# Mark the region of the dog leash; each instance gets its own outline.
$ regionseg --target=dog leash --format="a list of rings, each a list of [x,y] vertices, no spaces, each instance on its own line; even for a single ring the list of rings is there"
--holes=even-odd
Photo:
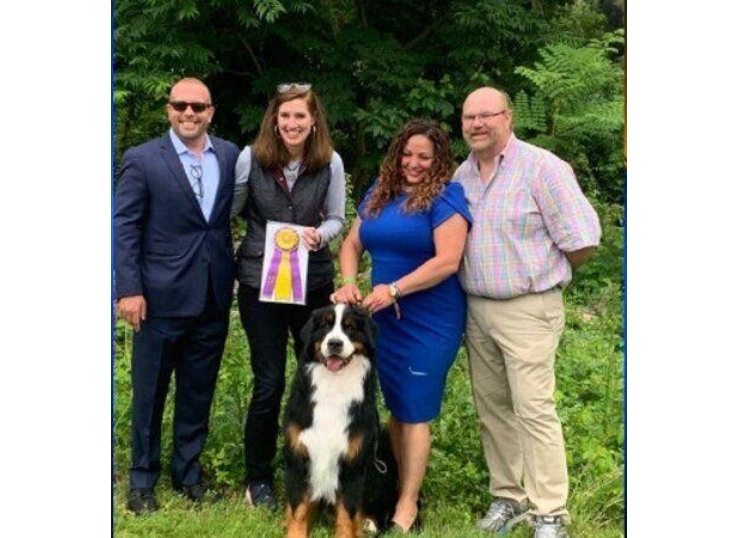
[[[385,462],[377,457],[375,452],[374,458],[374,462],[373,463],[378,472],[383,475],[387,473],[388,469],[386,462]]]

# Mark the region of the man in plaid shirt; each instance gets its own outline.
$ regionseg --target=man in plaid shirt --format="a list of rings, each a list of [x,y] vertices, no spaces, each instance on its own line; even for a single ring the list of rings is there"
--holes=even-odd
[[[482,440],[490,477],[490,491],[495,499],[478,527],[492,532],[505,531],[526,517],[532,517],[536,526],[535,538],[566,538],[568,482],[564,441],[554,399],[554,357],[565,324],[562,290],[572,279],[572,270],[587,261],[600,240],[601,232],[597,214],[580,189],[570,165],[548,151],[517,139],[513,132],[513,114],[508,96],[495,88],[483,87],[471,92],[463,104],[462,132],[472,152],[456,171],[454,179],[464,186],[474,219],[459,276],[468,298],[466,337],[475,403],[481,422]]]

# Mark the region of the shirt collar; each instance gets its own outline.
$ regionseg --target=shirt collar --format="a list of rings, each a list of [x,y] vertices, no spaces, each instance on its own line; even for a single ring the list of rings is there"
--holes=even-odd
[[[506,145],[503,149],[500,154],[500,161],[501,161],[507,156],[513,142],[516,138],[514,134],[514,133],[511,132],[511,134]]]
[[[169,135],[174,147],[177,154],[181,155],[185,153],[192,153],[185,145],[179,137],[174,133],[173,128],[170,127],[169,131]],[[206,132],[206,141],[202,152],[210,151],[214,151],[214,149],[210,137]]]
[[[514,133],[511,134],[506,145],[500,153],[495,158],[497,161],[497,166],[502,163],[505,158],[508,154],[515,146],[517,140]],[[468,160],[474,169],[478,170],[478,162],[476,157],[473,152],[469,153]]]

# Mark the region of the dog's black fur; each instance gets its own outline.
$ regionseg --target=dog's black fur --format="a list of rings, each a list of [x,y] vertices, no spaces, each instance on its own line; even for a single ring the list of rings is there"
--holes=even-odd
[[[379,533],[386,531],[392,524],[391,520],[399,497],[398,484],[399,475],[396,461],[393,455],[388,427],[383,427],[379,434],[376,452],[367,474],[365,486],[364,503],[365,518],[371,522],[369,526]]]
[[[397,475],[387,435],[381,447],[388,452],[380,457],[389,470],[381,475],[382,464],[375,463],[378,442],[377,383],[374,358],[376,326],[365,309],[357,306],[335,305],[315,310],[301,333],[304,344],[285,409],[284,422],[285,489],[287,500],[287,536],[291,538],[308,536],[311,515],[319,504],[335,506],[335,535],[345,538],[359,536],[363,530],[365,514],[382,530],[394,510],[396,500]],[[393,491],[395,501],[388,507]]]

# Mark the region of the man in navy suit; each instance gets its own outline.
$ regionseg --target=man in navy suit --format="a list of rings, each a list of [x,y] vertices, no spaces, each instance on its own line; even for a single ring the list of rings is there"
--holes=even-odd
[[[229,218],[233,195],[234,171],[239,151],[235,144],[206,134],[214,113],[210,92],[202,81],[188,77],[174,84],[166,107],[171,128],[164,136],[128,150],[123,157],[117,190],[114,221],[117,313],[134,328],[132,367],[132,457],[128,506],[135,514],[158,509],[154,491],[161,469],[161,424],[170,377],[175,371],[174,434],[171,468],[173,487],[192,500],[201,501],[206,493],[198,460],[207,436],[210,410],[227,333],[234,280],[233,254]]]

